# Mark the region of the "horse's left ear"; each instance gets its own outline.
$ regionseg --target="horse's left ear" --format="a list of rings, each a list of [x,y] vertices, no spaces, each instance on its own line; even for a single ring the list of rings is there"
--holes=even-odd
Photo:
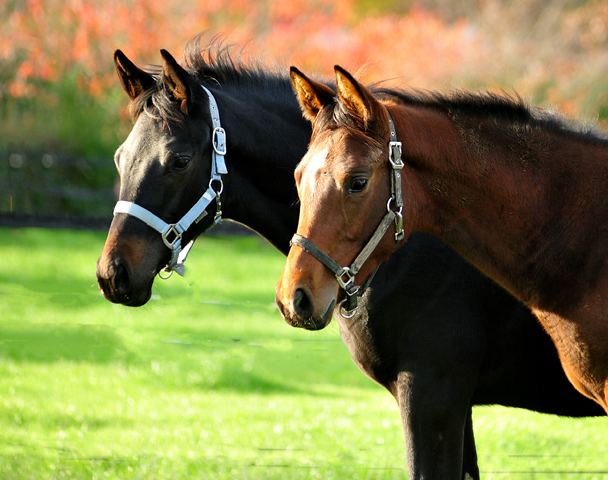
[[[188,107],[191,101],[191,94],[188,82],[188,74],[184,68],[180,66],[171,54],[167,51],[163,49],[161,53],[164,62],[163,67],[163,76],[165,84],[167,85],[176,101],[180,102],[180,108],[183,113],[187,115],[189,109]]]
[[[335,92],[329,87],[321,83],[310,79],[295,67],[290,67],[290,78],[295,92],[297,96],[305,117],[310,121],[314,120],[325,103],[329,98],[335,95]]]
[[[373,118],[374,108],[377,102],[369,90],[356,80],[355,80],[351,74],[337,64],[334,68],[336,73],[337,87],[339,98],[348,109],[350,111],[362,120],[366,124]]]
[[[118,76],[123,87],[131,100],[133,100],[143,92],[155,84],[153,76],[134,65],[121,50],[116,50],[114,56],[115,65]]]

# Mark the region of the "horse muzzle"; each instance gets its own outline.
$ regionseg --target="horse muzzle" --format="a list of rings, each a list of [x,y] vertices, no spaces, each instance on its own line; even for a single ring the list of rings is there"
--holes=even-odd
[[[107,260],[103,256],[98,260],[97,267],[97,277],[98,285],[105,298],[111,302],[128,306],[140,306],[145,304],[151,297],[151,289],[154,276],[145,288],[134,289],[133,275],[128,264],[120,259],[116,258]]]
[[[282,288],[279,283],[275,300],[278,307],[286,322],[293,327],[302,328],[309,330],[319,330],[324,328],[330,323],[332,315],[336,302],[335,292],[325,292],[329,295],[322,295],[323,299],[317,298],[317,302],[315,303],[314,297],[305,285],[297,285],[292,288]]]
[[[99,287],[106,299],[111,302],[128,306],[140,306],[146,303],[151,297],[151,291],[155,276],[166,262],[168,250],[151,231],[147,233],[145,226],[139,224],[137,220],[115,219],[112,225],[102,253],[97,262],[97,279]],[[132,233],[128,231],[130,225],[136,228]]]

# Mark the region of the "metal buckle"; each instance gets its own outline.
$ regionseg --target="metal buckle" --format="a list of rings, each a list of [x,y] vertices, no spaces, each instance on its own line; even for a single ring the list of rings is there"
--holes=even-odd
[[[358,292],[358,288],[354,284],[354,280],[355,276],[351,275],[349,267],[342,267],[342,271],[338,274],[336,274],[336,279],[339,284],[349,295],[353,295]],[[345,282],[343,278],[345,276],[348,278]]]
[[[176,266],[179,267],[178,260],[179,262],[179,255],[182,250],[181,243],[181,234],[177,234],[177,229],[173,228],[174,232],[179,236],[179,241],[177,236],[172,243],[173,247],[172,247],[166,242],[167,246],[172,250],[170,262],[162,269],[158,273],[159,277],[164,280],[166,280],[171,277],[174,271],[177,271]],[[164,276],[160,273],[165,272],[168,274]],[[183,269],[181,273],[178,271],[179,274],[183,276]],[[165,240],[165,235],[163,235],[163,240]],[[168,230],[167,234],[171,232]]]
[[[169,249],[174,250],[181,240],[183,234],[179,232],[176,227],[176,224],[170,224],[168,229],[163,233],[161,233],[162,238],[164,243]],[[168,236],[172,234],[175,236],[171,241]]]
[[[399,170],[403,168],[404,164],[402,160],[402,142],[396,141],[389,141],[389,160],[394,170]]]
[[[213,131],[212,138],[213,147],[215,152],[219,155],[226,155],[227,148],[226,141],[226,134],[225,130],[221,127],[215,127]]]

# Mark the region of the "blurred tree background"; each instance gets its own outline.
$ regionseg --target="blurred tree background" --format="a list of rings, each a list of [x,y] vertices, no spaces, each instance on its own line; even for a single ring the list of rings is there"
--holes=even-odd
[[[114,72],[113,53],[118,47],[139,65],[160,63],[159,49],[165,48],[178,57],[189,39],[204,30],[208,39],[219,33],[245,57],[252,55],[274,66],[296,65],[304,71],[329,78],[336,63],[356,72],[365,81],[420,88],[448,90],[458,88],[516,91],[534,104],[556,108],[571,116],[602,121],[608,120],[608,2],[601,0],[521,0],[517,2],[502,0],[291,0],[28,0],[4,0],[0,5],[0,212],[110,214],[113,203],[114,167],[110,159],[132,127],[125,109],[127,102]]]

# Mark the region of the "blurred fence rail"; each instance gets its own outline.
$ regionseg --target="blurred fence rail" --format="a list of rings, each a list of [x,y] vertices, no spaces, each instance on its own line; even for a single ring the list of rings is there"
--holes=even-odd
[[[38,215],[0,212],[0,227],[24,228],[25,227],[48,228],[57,228],[81,230],[108,230],[112,219],[109,217],[83,216],[77,215]]]
[[[107,216],[65,215],[44,215],[12,213],[0,212],[0,227],[19,228],[31,227],[40,228],[50,228],[84,230],[95,230],[108,231],[111,221],[111,217]],[[257,233],[238,223],[230,221],[223,221],[205,233],[208,236],[238,236],[257,235]]]
[[[0,150],[0,226],[11,227],[29,227],[107,230],[111,222],[112,212],[117,199],[118,180],[115,167],[112,159],[83,157],[39,151],[19,152]],[[210,235],[246,235],[254,233],[238,223],[224,222],[210,230]]]
[[[115,190],[117,176],[112,159],[89,158],[38,151],[22,152],[0,151],[0,212],[34,215],[68,215],[107,216],[111,214],[116,198]]]

